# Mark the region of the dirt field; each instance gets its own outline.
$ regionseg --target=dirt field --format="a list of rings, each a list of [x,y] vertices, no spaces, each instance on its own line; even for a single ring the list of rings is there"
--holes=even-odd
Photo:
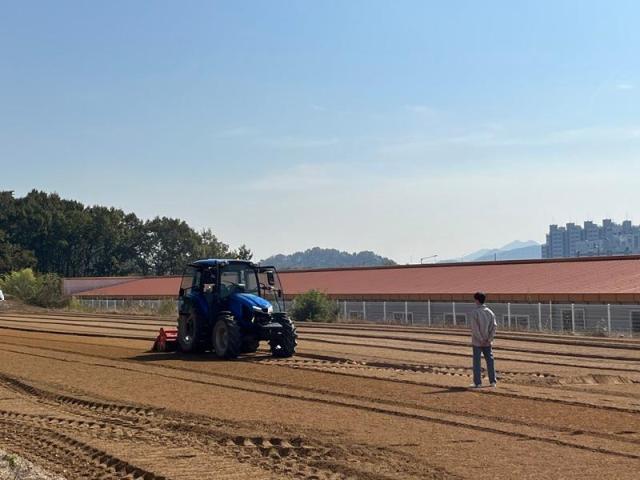
[[[273,360],[264,349],[231,362],[217,360],[211,355],[190,356],[148,353],[154,333],[168,321],[149,317],[10,312],[0,313],[0,447],[65,478],[224,479],[499,479],[637,479],[640,471],[640,341],[503,333],[494,345],[500,386],[470,391],[470,350],[467,333],[453,330],[399,327],[340,325],[299,325],[299,352],[293,359]]]

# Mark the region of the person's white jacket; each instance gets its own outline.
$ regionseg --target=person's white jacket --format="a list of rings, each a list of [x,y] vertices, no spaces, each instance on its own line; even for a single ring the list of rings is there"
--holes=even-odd
[[[495,315],[489,308],[484,305],[480,305],[471,312],[471,320],[472,346],[483,347],[491,346],[492,342],[494,339],[497,325]]]

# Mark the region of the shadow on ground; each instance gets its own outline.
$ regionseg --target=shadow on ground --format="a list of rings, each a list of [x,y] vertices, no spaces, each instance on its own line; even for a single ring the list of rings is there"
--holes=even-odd
[[[145,362],[170,361],[206,362],[257,362],[275,358],[269,353],[262,353],[244,354],[235,359],[222,359],[218,357],[213,353],[187,354],[180,352],[151,352],[127,358],[130,360]]]

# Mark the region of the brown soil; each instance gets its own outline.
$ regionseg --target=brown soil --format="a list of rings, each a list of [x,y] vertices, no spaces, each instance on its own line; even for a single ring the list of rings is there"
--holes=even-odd
[[[550,478],[636,478],[640,463],[640,345],[594,338],[581,339],[512,333],[497,342],[495,351],[500,380],[498,389],[466,390],[471,380],[469,346],[459,331],[402,328],[300,325],[299,353],[292,359],[273,359],[265,348],[234,361],[221,361],[208,354],[194,356],[148,353],[151,338],[166,319],[69,314],[0,313],[0,446],[66,478],[224,479],[267,478],[363,479]]]

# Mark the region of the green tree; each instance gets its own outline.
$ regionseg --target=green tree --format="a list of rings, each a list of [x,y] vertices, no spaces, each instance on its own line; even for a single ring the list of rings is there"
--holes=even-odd
[[[6,235],[4,231],[0,230],[0,274],[22,269],[25,268],[31,268],[36,266],[36,258],[32,251],[22,249],[18,246],[6,241]]]
[[[38,275],[34,273],[32,269],[27,268],[21,270],[12,272],[3,276],[0,280],[0,286],[6,293],[29,304],[45,307],[62,307],[68,302],[63,293],[63,283],[61,278],[55,274],[46,274]]]
[[[158,217],[146,223],[145,227],[149,243],[146,252],[153,274],[158,275],[178,274],[182,272],[185,265],[197,259],[201,246],[201,237],[182,220],[163,217]]]
[[[338,313],[337,305],[325,294],[316,290],[311,290],[296,297],[290,310],[291,317],[296,321],[329,322],[336,322]]]
[[[17,298],[25,302],[29,302],[34,298],[36,291],[36,277],[32,269],[28,268],[12,272],[3,276],[0,283],[4,292]]]
[[[233,258],[236,258],[246,260],[250,260],[253,258],[253,254],[251,250],[245,245],[244,244],[239,247],[237,251],[233,252],[234,253]]]
[[[199,232],[200,240],[200,245],[197,256],[202,259],[207,258],[227,258],[230,253],[228,245],[218,240],[215,234],[210,229],[206,229]]]
[[[252,258],[252,252],[244,245],[234,252],[208,229],[198,233],[182,220],[164,217],[158,217],[144,222],[134,214],[118,209],[99,206],[86,207],[80,202],[63,199],[58,195],[32,190],[25,197],[15,199],[12,191],[0,191],[0,274],[28,267],[37,268],[40,273],[55,273],[65,276],[101,276],[138,274],[147,275],[160,275],[180,273],[186,264],[198,258]]]
[[[62,280],[58,275],[50,273],[36,276],[35,283],[35,291],[33,296],[29,303],[39,306],[49,308],[58,308],[64,306],[68,303],[68,299],[63,295],[63,284]]]

